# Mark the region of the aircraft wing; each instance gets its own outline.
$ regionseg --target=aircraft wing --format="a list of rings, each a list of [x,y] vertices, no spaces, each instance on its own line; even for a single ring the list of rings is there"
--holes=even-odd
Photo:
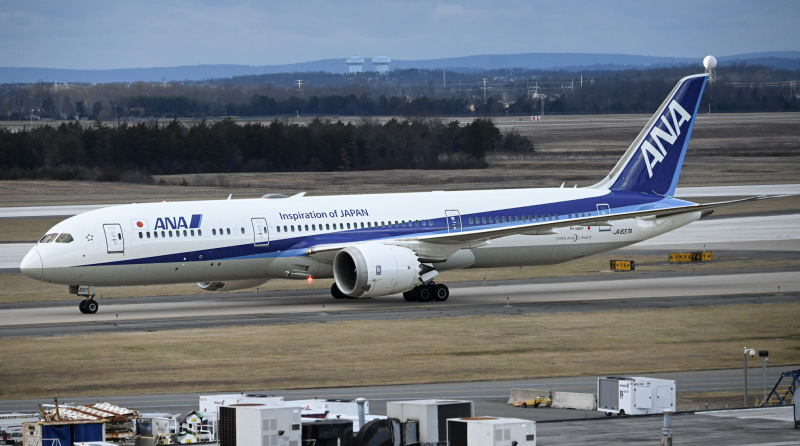
[[[780,196],[758,196],[735,200],[703,204],[695,204],[677,207],[659,208],[611,214],[599,216],[594,216],[524,224],[500,228],[490,228],[482,230],[472,230],[468,232],[458,232],[446,234],[436,234],[400,239],[396,241],[423,241],[436,244],[470,244],[479,243],[502,237],[519,234],[526,235],[545,235],[557,233],[558,229],[570,226],[613,226],[613,221],[635,218],[650,218],[654,219],[695,212],[704,212],[704,216],[711,214],[714,208],[751,201],[773,198],[777,198]]]
[[[778,196],[758,196],[728,201],[703,204],[696,204],[658,209],[651,209],[603,215],[542,222],[533,222],[498,228],[491,228],[461,232],[442,233],[409,237],[355,243],[380,243],[391,244],[423,241],[427,243],[446,245],[462,245],[466,247],[474,246],[495,239],[512,235],[547,235],[556,234],[558,229],[570,226],[613,226],[613,221],[635,218],[662,218],[677,215],[696,212],[703,212],[705,216],[713,212],[714,208],[751,201],[783,197],[787,195]],[[345,244],[335,244],[319,245],[308,248],[305,252],[308,256],[322,257],[331,259],[336,252],[354,243]]]

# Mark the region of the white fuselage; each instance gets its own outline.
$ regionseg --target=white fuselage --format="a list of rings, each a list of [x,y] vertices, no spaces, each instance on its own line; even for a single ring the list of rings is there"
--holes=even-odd
[[[309,247],[378,243],[409,247],[439,271],[452,269],[554,264],[623,247],[668,232],[700,218],[700,211],[664,218],[633,218],[617,220],[602,226],[582,224],[571,225],[569,221],[588,217],[688,204],[676,199],[645,197],[593,188],[567,189],[562,188],[304,197],[146,203],[114,206],[84,213],[61,222],[51,229],[52,241],[45,236],[26,257],[21,267],[28,275],[47,282],[66,284],[121,285],[230,281],[265,281],[272,278],[332,277],[332,258],[307,255]],[[534,232],[504,236],[480,243],[427,243],[426,237],[529,225],[541,222],[557,222],[560,226],[538,234]],[[69,234],[71,242],[58,241],[60,234]]]

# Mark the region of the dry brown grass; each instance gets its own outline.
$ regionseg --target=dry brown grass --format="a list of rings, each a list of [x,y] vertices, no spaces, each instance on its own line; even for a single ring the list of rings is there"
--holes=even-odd
[[[800,331],[795,316],[800,313],[800,303],[716,307],[711,308],[510,316],[497,316],[391,321],[334,322],[321,324],[233,327],[149,333],[48,337],[20,339],[0,339],[0,357],[22,359],[2,362],[0,370],[4,383],[0,391],[0,399],[29,398],[62,395],[116,395],[134,392],[201,392],[289,388],[303,388],[431,382],[445,377],[454,382],[493,379],[516,379],[551,376],[630,374],[739,367],[741,346],[757,341],[760,348],[769,349],[771,365],[800,363]]]

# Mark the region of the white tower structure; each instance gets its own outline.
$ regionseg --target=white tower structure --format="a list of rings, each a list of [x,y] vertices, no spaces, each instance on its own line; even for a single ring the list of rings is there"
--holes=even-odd
[[[713,83],[716,78],[716,73],[715,69],[717,65],[717,59],[711,55],[707,55],[703,60],[703,65],[705,69],[705,72],[709,74],[708,81],[709,83]]]
[[[388,73],[391,60],[389,57],[383,56],[373,57],[372,62],[376,71],[381,74],[385,74]]]
[[[357,56],[353,56],[346,59],[346,63],[349,69],[349,73],[363,73],[363,67],[365,60],[363,57]]]

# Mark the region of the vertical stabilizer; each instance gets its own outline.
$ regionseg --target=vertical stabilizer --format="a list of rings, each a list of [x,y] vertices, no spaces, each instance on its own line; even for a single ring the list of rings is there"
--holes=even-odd
[[[638,192],[669,196],[674,194],[708,74],[698,74],[681,79],[631,145],[622,158],[603,181],[592,187]]]

